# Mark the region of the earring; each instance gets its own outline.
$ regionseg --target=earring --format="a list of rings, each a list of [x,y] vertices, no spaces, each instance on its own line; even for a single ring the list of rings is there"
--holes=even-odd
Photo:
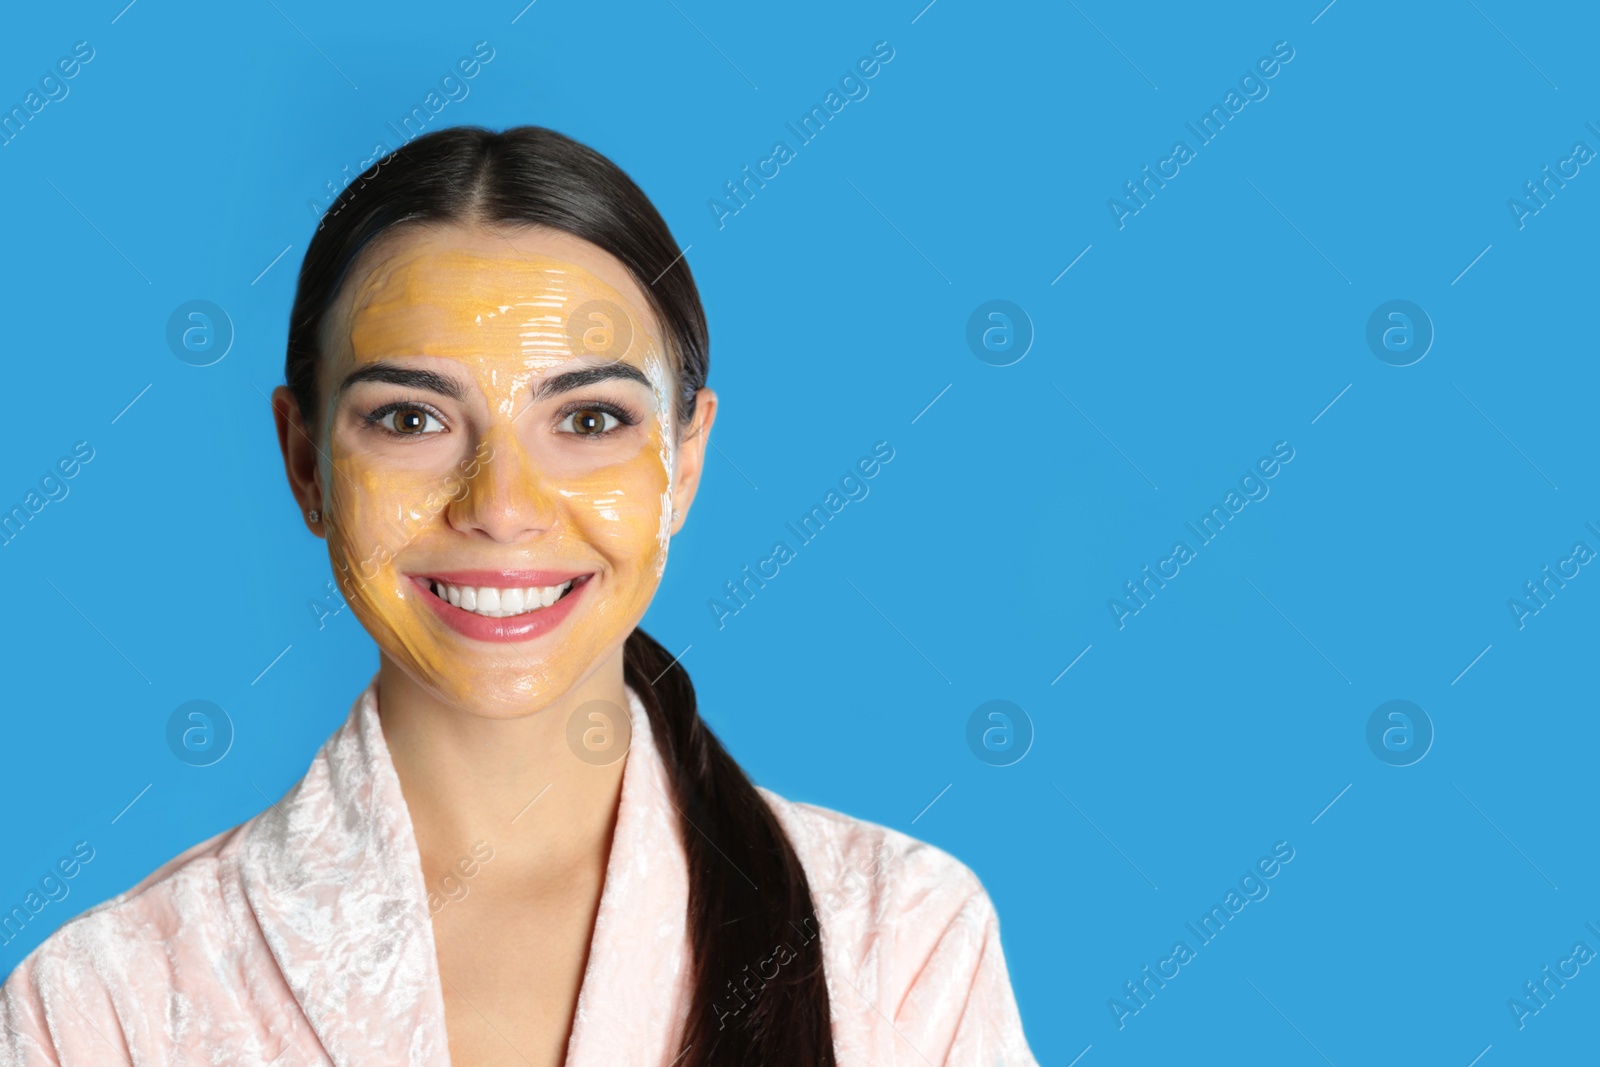
[[[321,517],[320,511],[316,509],[311,509],[308,513],[309,520],[314,524],[319,522]]]

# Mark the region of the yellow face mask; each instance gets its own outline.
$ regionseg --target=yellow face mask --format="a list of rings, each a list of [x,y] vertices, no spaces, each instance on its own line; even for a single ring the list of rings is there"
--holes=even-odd
[[[673,376],[658,325],[640,289],[619,261],[581,240],[531,227],[513,231],[427,226],[408,229],[370,249],[330,310],[320,371],[324,444],[319,464],[330,558],[347,601],[383,651],[419,685],[447,703],[502,715],[524,714],[564,695],[618,648],[644,615],[662,576],[675,517],[673,486],[677,470]]]

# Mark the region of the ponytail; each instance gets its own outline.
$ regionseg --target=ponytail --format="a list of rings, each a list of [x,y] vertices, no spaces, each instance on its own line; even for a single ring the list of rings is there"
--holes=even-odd
[[[808,881],[798,857],[769,805],[698,714],[694,689],[686,669],[642,629],[634,629],[624,644],[624,680],[640,696],[671,780],[688,862],[689,883],[688,922],[694,958],[691,1005],[682,1040],[689,1053],[681,1064],[708,1067],[791,1064],[797,1067],[832,1067],[835,1063],[822,949]],[[759,967],[775,961],[782,961],[773,979]],[[747,979],[758,976],[754,992]]]

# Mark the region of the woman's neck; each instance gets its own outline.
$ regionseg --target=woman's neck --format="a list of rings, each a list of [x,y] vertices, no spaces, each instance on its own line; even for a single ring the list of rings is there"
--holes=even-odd
[[[450,870],[481,841],[493,850],[496,883],[524,885],[531,894],[566,879],[573,871],[605,866],[619,802],[625,755],[606,763],[580,757],[569,743],[569,721],[581,706],[600,699],[609,703],[627,731],[628,703],[620,650],[571,691],[517,718],[489,718],[439,700],[384,655],[378,679],[378,705],[383,731],[409,811],[425,875]]]

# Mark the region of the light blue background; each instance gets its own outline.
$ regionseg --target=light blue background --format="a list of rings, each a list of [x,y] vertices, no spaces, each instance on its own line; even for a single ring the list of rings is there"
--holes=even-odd
[[[0,486],[7,509],[81,439],[96,456],[0,555],[8,591],[0,905],[9,910],[77,840],[97,857],[0,957],[7,971],[52,928],[194,843],[253,815],[296,780],[375,668],[374,647],[347,610],[320,630],[309,606],[331,573],[285,490],[265,396],[280,381],[287,312],[318,201],[481,39],[495,57],[432,124],[549,125],[605,151],[637,179],[672,224],[707,302],[720,410],[708,478],[645,624],[692,671],[707,718],[757,781],[783,794],[893,826],[948,850],[977,871],[994,900],[1029,1042],[1046,1065],[1181,1062],[1536,1064],[1593,1055],[1600,968],[1585,967],[1520,1031],[1506,1002],[1600,923],[1600,864],[1594,848],[1595,636],[1600,579],[1586,566],[1520,631],[1506,601],[1600,522],[1594,455],[1594,253],[1600,177],[1587,165],[1520,230],[1506,202],[1600,123],[1594,18],[1572,3],[1529,12],[1507,2],[1161,5],[818,2],[777,10],[713,0],[570,3],[432,4],[187,3],[114,1],[8,13],[0,47],[0,101],[10,108],[80,39],[96,56],[0,155],[9,415]],[[706,604],[880,439],[896,450],[870,489],[720,631]],[[1281,440],[1296,452],[1269,487],[1120,631],[1106,604]],[[1280,840],[1295,860],[1121,1030],[1107,1004]],[[706,204],[882,40],[894,60],[723,229]],[[1120,231],[1106,204],[1281,41],[1295,58]],[[225,760],[198,770],[175,760],[162,735],[169,713],[191,698],[221,703],[238,732]],[[180,363],[162,336],[173,308],[197,297],[224,306],[238,331],[230,354],[206,369]],[[1438,333],[1426,359],[1397,369],[1367,349],[1367,316],[1391,298],[1422,305]],[[1396,769],[1366,747],[1367,716],[1391,698],[1419,703],[1438,733],[1422,762]],[[1026,308],[1037,337],[1020,363],[994,368],[966,347],[967,316],[991,298]],[[967,716],[992,698],[1024,707],[1037,734],[1025,759],[996,769],[967,749]]]

